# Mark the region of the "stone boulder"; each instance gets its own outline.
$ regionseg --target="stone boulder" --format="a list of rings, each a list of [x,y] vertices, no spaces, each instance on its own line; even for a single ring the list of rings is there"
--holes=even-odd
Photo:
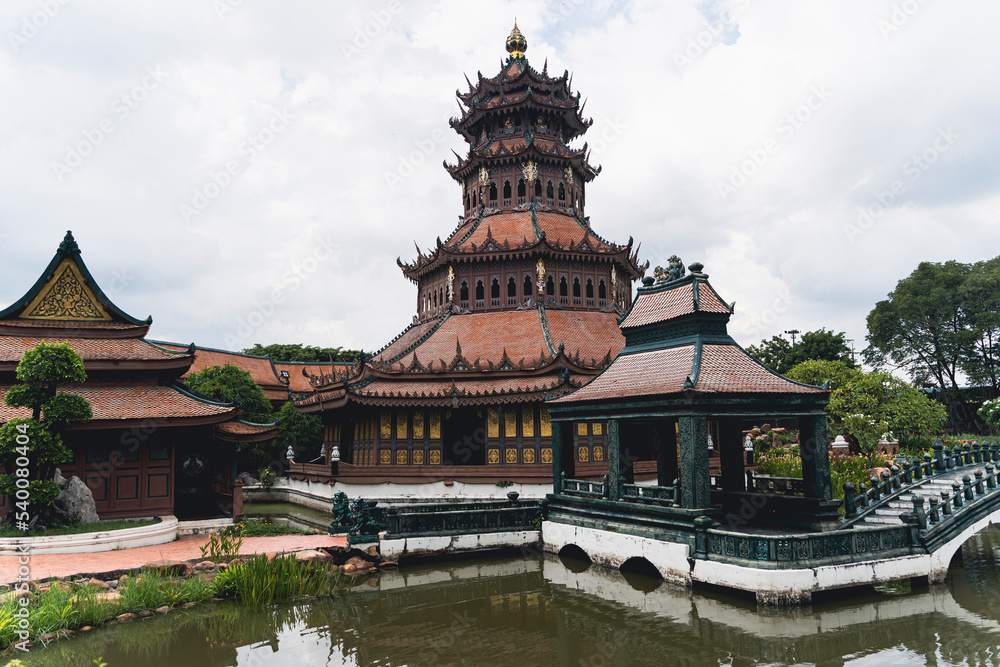
[[[60,494],[53,504],[52,509],[56,517],[67,523],[91,524],[99,521],[95,502],[91,491],[79,477],[73,476],[68,479],[62,477],[57,469],[55,481],[60,488]]]
[[[238,478],[244,486],[260,484],[260,480],[255,478],[246,471],[239,473]]]

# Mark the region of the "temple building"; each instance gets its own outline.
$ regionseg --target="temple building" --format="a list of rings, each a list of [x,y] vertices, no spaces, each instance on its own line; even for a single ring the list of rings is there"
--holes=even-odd
[[[509,56],[496,76],[469,82],[468,91],[457,95],[463,113],[450,124],[468,143],[468,155],[445,167],[460,186],[462,214],[456,229],[408,263],[397,260],[403,274],[417,286],[414,322],[363,364],[309,377],[313,391],[295,402],[300,411],[323,415],[328,440],[339,445],[341,457],[338,479],[365,481],[396,479],[475,478],[541,482],[552,477],[552,425],[543,401],[583,386],[612,361],[625,344],[616,322],[631,307],[633,286],[649,266],[639,266],[631,238],[622,246],[599,235],[585,214],[586,187],[601,171],[589,164],[586,144],[574,149],[568,143],[584,135],[593,121],[583,118],[579,93],[573,93],[568,71],[555,78],[530,66],[525,56],[527,42],[516,26],[505,43]],[[597,471],[607,468],[603,422],[580,424],[576,437],[578,462]]]
[[[173,350],[144,339],[153,320],[133,318],[117,307],[99,287],[84,262],[74,237],[68,231],[52,260],[27,293],[0,313],[0,424],[17,417],[31,417],[31,409],[7,407],[1,399],[16,382],[15,371],[24,353],[42,342],[65,342],[82,358],[87,376],[86,383],[59,385],[59,390],[84,397],[92,407],[93,420],[68,426],[62,437],[74,456],[58,465],[64,478],[74,475],[85,481],[95,497],[97,514],[103,519],[169,515],[190,519],[223,514],[235,451],[234,444],[273,438],[277,427],[240,422],[238,406],[216,402],[186,388],[179,380],[192,366],[196,354],[194,346]],[[0,503],[0,514],[8,509]]]

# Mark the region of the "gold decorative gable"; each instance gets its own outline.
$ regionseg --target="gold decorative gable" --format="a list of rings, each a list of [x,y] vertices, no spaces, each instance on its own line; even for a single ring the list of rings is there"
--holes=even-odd
[[[75,262],[67,258],[58,265],[51,279],[47,282],[21,313],[20,318],[38,320],[108,321],[112,318],[86,283]]]

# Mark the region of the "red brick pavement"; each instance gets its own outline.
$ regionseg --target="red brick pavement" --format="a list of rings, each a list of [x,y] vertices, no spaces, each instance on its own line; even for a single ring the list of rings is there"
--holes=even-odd
[[[200,549],[210,538],[206,535],[190,535],[166,544],[94,553],[70,554],[39,554],[30,556],[31,579],[45,579],[51,577],[64,577],[80,574],[97,574],[137,568],[148,562],[163,559],[180,561],[201,557]],[[240,555],[246,555],[295,551],[314,548],[347,546],[345,536],[315,535],[287,535],[271,537],[244,537]],[[0,556],[0,582],[13,582],[17,577],[19,556]]]

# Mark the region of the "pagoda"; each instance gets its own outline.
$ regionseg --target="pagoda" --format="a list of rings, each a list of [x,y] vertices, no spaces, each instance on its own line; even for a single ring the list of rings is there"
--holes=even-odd
[[[585,213],[586,185],[601,172],[589,163],[587,145],[575,149],[568,143],[584,135],[593,122],[583,117],[579,93],[573,93],[568,71],[555,78],[530,66],[525,56],[528,44],[516,25],[505,43],[509,55],[495,77],[479,75],[465,93],[456,92],[462,114],[449,123],[468,143],[468,155],[444,167],[461,188],[462,212],[456,229],[409,263],[397,260],[402,272],[417,286],[416,313],[411,324],[377,353],[348,370],[309,376],[313,392],[295,402],[302,412],[320,412],[341,453],[340,478],[481,478],[529,481],[551,478],[552,430],[544,400],[582,387],[611,362],[625,344],[616,321],[631,305],[633,284],[649,266],[640,266],[631,239],[621,246],[597,234]],[[603,424],[596,422],[579,426],[580,462],[606,469]]]
[[[42,342],[65,342],[81,357],[88,380],[58,385],[60,390],[86,399],[94,412],[92,421],[68,425],[61,436],[73,455],[58,466],[65,479],[75,475],[86,482],[93,495],[101,519],[169,515],[190,518],[219,515],[219,503],[227,504],[215,479],[232,478],[233,445],[219,446],[219,442],[244,443],[273,438],[277,427],[240,421],[238,405],[216,402],[184,386],[179,379],[190,370],[195,359],[195,346],[169,350],[146,339],[152,318],[138,319],[119,309],[101,289],[84,263],[77,241],[68,231],[54,256],[33,286],[18,300],[0,312],[0,425],[14,418],[32,416],[29,408],[11,408],[2,402],[8,390],[18,382],[15,371],[24,354]],[[6,498],[0,496],[0,513],[7,513]]]

